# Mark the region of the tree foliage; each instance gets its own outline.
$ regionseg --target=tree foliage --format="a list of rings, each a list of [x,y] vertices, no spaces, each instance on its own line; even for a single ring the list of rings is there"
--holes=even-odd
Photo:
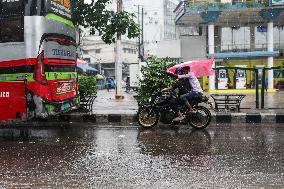
[[[174,66],[176,63],[176,61],[172,59],[167,58],[161,59],[153,56],[148,58],[147,59],[148,65],[146,66],[142,66],[141,70],[142,78],[144,79],[140,79],[140,86],[138,90],[137,100],[141,102],[144,102],[148,100],[153,92],[157,90],[160,90],[165,87],[170,85],[174,81],[172,77],[168,75],[167,76],[166,70],[170,67]]]
[[[72,0],[73,4],[72,10],[73,14],[73,20],[76,26],[81,26],[86,28],[90,28],[90,34],[93,35],[97,31],[100,36],[102,36],[102,40],[106,43],[109,44],[115,41],[116,34],[127,35],[128,38],[133,38],[138,36],[140,31],[139,26],[134,20],[135,16],[134,14],[126,12],[127,11],[116,12],[112,10],[107,9],[107,5],[113,0],[93,0],[89,3],[84,2],[84,0]]]

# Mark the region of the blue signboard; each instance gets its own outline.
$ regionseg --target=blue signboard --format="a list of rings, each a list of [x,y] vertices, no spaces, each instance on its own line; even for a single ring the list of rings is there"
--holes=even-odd
[[[267,32],[267,27],[263,26],[257,26],[257,32]]]

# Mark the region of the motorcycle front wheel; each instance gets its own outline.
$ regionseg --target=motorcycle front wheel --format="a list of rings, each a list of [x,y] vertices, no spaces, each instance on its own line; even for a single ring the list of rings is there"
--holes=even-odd
[[[205,107],[201,106],[197,106],[193,108],[197,111],[196,112],[189,114],[189,117],[188,121],[190,125],[191,126],[196,129],[203,129],[207,127],[210,124],[211,120],[211,114],[209,110]]]
[[[138,120],[138,124],[144,128],[151,128],[155,126],[158,122],[159,120],[159,116],[155,111],[151,111],[151,109],[147,107],[142,107],[144,108],[139,109],[137,114]]]

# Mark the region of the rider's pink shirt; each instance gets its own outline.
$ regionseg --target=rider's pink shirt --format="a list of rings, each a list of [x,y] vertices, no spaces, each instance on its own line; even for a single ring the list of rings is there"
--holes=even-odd
[[[178,75],[179,80],[181,78],[189,78],[189,81],[192,87],[193,92],[194,91],[203,93],[203,91],[197,78],[193,72],[189,72],[189,73],[182,75]]]

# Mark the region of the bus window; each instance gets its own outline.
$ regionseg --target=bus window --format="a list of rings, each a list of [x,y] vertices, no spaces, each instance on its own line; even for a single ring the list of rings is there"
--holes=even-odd
[[[23,19],[23,0],[0,0],[0,42],[23,42],[24,38]]]
[[[45,65],[45,71],[48,72],[73,72],[77,71],[74,69],[77,67],[69,65],[67,66],[63,66],[49,65]]]
[[[0,0],[0,15],[3,16],[22,15],[23,15],[23,0]]]
[[[22,42],[24,37],[23,32],[22,18],[20,17],[14,17],[12,18],[0,20],[0,42]]]

